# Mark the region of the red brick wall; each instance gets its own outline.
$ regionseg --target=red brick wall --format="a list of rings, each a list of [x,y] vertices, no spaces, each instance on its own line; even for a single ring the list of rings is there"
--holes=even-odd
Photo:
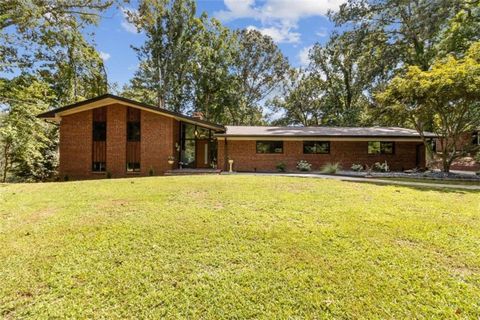
[[[118,104],[114,104],[106,107],[107,111],[107,126],[106,159],[107,157],[106,166],[106,170],[111,173],[112,177],[124,177],[126,173],[126,113],[127,109],[125,106]]]
[[[64,179],[66,175],[70,178],[85,178],[91,175],[92,159],[92,111],[90,110],[71,115],[62,118],[60,125],[60,142],[59,146],[60,152],[60,159],[59,168],[60,178]]]
[[[395,142],[395,153],[392,155],[369,155],[367,152],[368,141],[330,141],[330,154],[303,154],[303,141],[284,141],[284,154],[256,154],[256,141],[228,140],[225,149],[225,141],[219,140],[219,167],[227,171],[228,165],[224,166],[222,161],[227,156],[234,160],[234,170],[239,171],[276,171],[275,165],[281,162],[285,163],[288,171],[295,171],[298,160],[305,160],[312,164],[312,170],[318,170],[325,164],[329,162],[339,162],[344,169],[349,169],[353,163],[372,166],[376,162],[383,162],[386,160],[392,170],[400,170],[416,168],[416,149],[417,145],[421,145],[421,156],[420,163],[423,168],[425,165],[425,150],[421,142]]]
[[[161,174],[172,168],[167,161],[170,155],[177,157],[174,151],[175,142],[177,142],[178,130],[178,123],[175,119],[145,111],[142,111],[141,116],[141,175],[148,175],[151,168],[155,174]]]
[[[178,158],[175,148],[175,142],[179,142],[179,126],[178,121],[172,118],[141,110],[141,173],[126,173],[126,106],[119,104],[113,104],[106,107],[107,111],[107,161],[106,166],[113,178],[139,175],[148,176],[151,168],[156,176],[162,174],[171,167],[167,162],[168,156],[172,155]],[[62,179],[66,174],[72,179],[104,178],[106,173],[95,173],[91,171],[92,167],[92,109],[63,117],[60,126],[60,163],[59,170]]]

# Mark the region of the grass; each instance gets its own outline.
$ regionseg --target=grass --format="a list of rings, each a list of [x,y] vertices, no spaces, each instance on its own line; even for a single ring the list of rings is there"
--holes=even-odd
[[[418,189],[400,186],[382,186],[339,181],[273,176],[196,176],[192,177],[162,177],[61,183],[0,185],[0,318],[235,318],[479,318],[480,313],[480,193],[471,191]]]

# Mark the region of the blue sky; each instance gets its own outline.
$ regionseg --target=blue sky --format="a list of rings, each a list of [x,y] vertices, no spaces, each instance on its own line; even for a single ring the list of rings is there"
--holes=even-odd
[[[329,9],[336,10],[343,0],[197,0],[197,14],[206,11],[210,16],[218,18],[228,27],[232,29],[245,28],[253,28],[272,37],[293,66],[300,66],[307,63],[307,51],[316,42],[324,43],[334,27],[325,15]],[[137,4],[133,0],[129,5],[119,8],[112,8],[104,14],[100,24],[94,29],[95,33],[94,41],[105,62],[110,84],[115,82],[122,86],[131,78],[138,64],[138,60],[130,45],[139,46],[145,41],[143,35],[136,33],[134,28],[125,20],[123,10],[134,9]]]

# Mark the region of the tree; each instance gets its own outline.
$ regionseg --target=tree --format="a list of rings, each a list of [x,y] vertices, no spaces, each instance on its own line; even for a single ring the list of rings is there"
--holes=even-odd
[[[260,103],[268,98],[271,93],[278,87],[280,82],[284,80],[289,69],[288,62],[272,39],[255,30],[241,30],[236,33],[237,38],[234,50],[235,55],[233,63],[230,68],[231,72],[231,79],[233,99],[228,105],[228,113],[231,120],[231,124],[237,125],[244,124],[248,124],[252,125],[261,123],[262,115],[262,107]]]
[[[56,166],[57,131],[55,127],[37,119],[36,115],[50,107],[72,103],[84,98],[89,98],[107,91],[107,82],[103,62],[93,44],[89,42],[83,32],[87,26],[97,23],[101,12],[112,4],[112,0],[35,0],[31,1],[5,0],[0,3],[0,71],[10,78],[0,79],[0,105],[5,106],[0,135],[2,150],[2,177],[4,181],[9,173],[14,179],[31,180],[41,180],[51,176]]]
[[[57,127],[37,118],[38,113],[47,111],[50,103],[55,99],[55,95],[48,84],[33,76],[27,75],[21,75],[11,80],[1,79],[0,84],[0,91],[4,105],[7,106],[7,111],[1,119],[0,138],[2,149],[2,181],[4,182],[10,174],[15,180],[34,181],[45,180],[53,175],[56,168],[57,156],[56,152],[57,144]]]
[[[113,0],[64,0],[60,1],[44,0],[23,1],[19,0],[2,0],[0,4],[0,53],[0,72],[9,72],[19,69],[25,72],[27,68],[35,67],[42,55],[37,54],[43,50],[48,50],[49,43],[45,40],[55,38],[59,32],[82,29],[87,25],[97,24],[99,17],[99,13],[105,10],[112,5]]]
[[[187,107],[189,88],[191,64],[193,51],[192,44],[195,31],[196,9],[195,2],[191,0],[143,0],[139,2],[138,11],[132,11],[128,12],[129,19],[137,28],[145,33],[147,40],[140,48],[134,48],[140,61],[140,66],[130,84],[125,89],[125,95],[134,98],[141,98],[144,102],[152,104],[178,112],[184,112]]]
[[[311,73],[300,70],[292,69],[283,83],[281,93],[269,102],[274,112],[282,113],[282,117],[273,121],[274,125],[289,125],[316,126],[328,124],[330,121],[331,111],[325,101],[326,89],[325,91],[326,82],[319,77]]]
[[[192,65],[192,92],[194,111],[203,113],[205,119],[218,123],[230,123],[231,120],[228,114],[228,105],[233,102],[236,95],[235,90],[232,85],[232,76],[229,70],[233,63],[234,55],[234,44],[236,40],[235,34],[225,27],[216,19],[209,19],[205,13],[198,20],[196,39],[193,44],[194,59]]]
[[[370,64],[371,57],[367,58],[362,50],[364,41],[367,35],[360,37],[350,32],[345,32],[343,35],[334,35],[324,47],[318,44],[314,46],[310,53],[310,58],[311,62],[309,68],[316,76],[324,80],[324,88],[325,92],[324,103],[330,111],[331,116],[329,121],[330,125],[352,126],[360,125],[362,116],[368,104],[367,96],[363,93],[372,84],[374,69]]]
[[[480,1],[476,0],[472,0],[470,1],[465,1],[461,7],[461,10],[446,23],[446,26],[439,35],[438,48],[439,55],[444,56],[450,54],[454,54],[461,57],[473,43],[480,40]]]
[[[273,102],[276,111],[284,111],[284,117],[279,122],[308,125],[355,126],[366,123],[365,113],[370,102],[365,92],[371,85],[377,68],[382,66],[372,66],[370,61],[375,52],[373,47],[369,58],[362,52],[364,39],[350,32],[346,32],[340,35],[336,34],[324,45],[317,44],[309,51],[310,63],[306,71],[293,72],[282,92],[280,98],[276,98]]]
[[[480,126],[480,42],[476,42],[469,49],[465,57],[459,59],[452,55],[436,60],[431,69],[425,72],[416,66],[410,66],[405,74],[394,78],[385,91],[376,96],[386,112],[406,118],[417,130],[421,136],[426,147],[431,151],[431,147],[423,133],[427,122],[433,118],[433,124],[432,131],[439,136],[442,150],[443,171],[448,172],[453,161],[478,147],[468,146],[461,150],[457,150],[456,143],[461,135]]]
[[[225,123],[246,124],[260,123],[262,118],[262,104],[283,78],[288,67],[288,62],[270,37],[264,36],[258,32],[245,30],[233,32],[222,26],[218,20],[210,19],[204,14],[197,18],[195,14],[195,6],[193,0],[142,0],[139,5],[138,12],[129,13],[130,21],[146,34],[147,40],[141,47],[136,49],[141,64],[129,84],[124,89],[123,95],[178,112],[188,113],[194,111],[204,112],[206,119]]]
[[[377,57],[390,66],[385,71],[389,72],[407,65],[414,65],[425,71],[429,68],[436,55],[436,44],[438,40],[438,35],[448,19],[456,15],[461,9],[464,0],[350,0],[341,5],[339,12],[330,14],[333,20],[337,25],[343,25],[351,27],[353,31],[361,34],[367,32],[373,36],[368,38],[369,42],[374,42],[382,54]]]

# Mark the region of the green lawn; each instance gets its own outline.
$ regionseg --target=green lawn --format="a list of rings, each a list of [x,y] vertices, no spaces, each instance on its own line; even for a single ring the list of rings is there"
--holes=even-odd
[[[324,318],[480,318],[480,193],[461,190],[430,190],[316,179],[256,176],[196,176],[192,177],[166,177],[39,184],[0,185],[0,318],[160,318]]]

